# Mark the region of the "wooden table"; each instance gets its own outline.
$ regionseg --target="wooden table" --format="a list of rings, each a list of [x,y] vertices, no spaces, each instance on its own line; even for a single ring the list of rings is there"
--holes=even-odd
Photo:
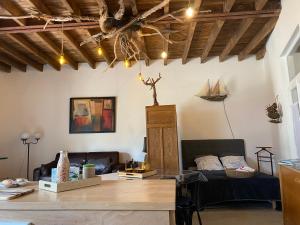
[[[101,185],[69,191],[58,193],[58,194],[41,190],[37,190],[33,193],[23,197],[13,200],[0,202],[0,219],[6,219],[20,220],[32,222],[35,225],[75,225],[73,224],[97,225],[175,225],[175,193],[176,185],[174,180],[104,180]]]

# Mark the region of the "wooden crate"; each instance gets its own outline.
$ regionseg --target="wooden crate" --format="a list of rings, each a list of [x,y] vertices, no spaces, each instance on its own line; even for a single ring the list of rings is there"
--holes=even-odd
[[[157,174],[157,171],[155,170],[151,170],[153,171],[150,171],[142,173],[129,172],[123,171],[118,171],[118,176],[122,177],[133,178],[137,178],[142,179],[147,177],[152,176]]]
[[[65,191],[77,189],[91,186],[98,185],[101,183],[101,178],[100,176],[96,176],[96,177],[85,179],[80,180],[76,181],[69,181],[61,183],[57,183],[40,180],[39,183],[39,189],[45,190],[47,191],[56,192],[56,193]]]

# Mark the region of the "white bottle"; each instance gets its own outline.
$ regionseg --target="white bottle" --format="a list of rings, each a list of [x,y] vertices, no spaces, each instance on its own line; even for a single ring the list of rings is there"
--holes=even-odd
[[[57,181],[58,183],[65,182],[69,180],[69,175],[70,163],[68,157],[68,152],[66,151],[60,151],[60,157],[57,166]]]

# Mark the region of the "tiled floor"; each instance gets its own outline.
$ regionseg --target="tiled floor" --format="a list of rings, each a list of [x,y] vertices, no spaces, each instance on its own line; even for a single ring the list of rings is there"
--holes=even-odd
[[[270,209],[212,209],[201,212],[200,211],[203,225],[283,225],[282,216],[282,212],[277,211]],[[198,220],[195,214],[193,220],[194,218],[193,224],[198,225]]]

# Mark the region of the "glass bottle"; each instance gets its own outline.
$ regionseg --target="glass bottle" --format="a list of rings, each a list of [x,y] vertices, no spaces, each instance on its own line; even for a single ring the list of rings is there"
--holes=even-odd
[[[60,157],[58,161],[57,168],[57,181],[58,183],[65,182],[69,180],[69,175],[70,163],[68,157],[68,152],[66,151],[60,151]]]

